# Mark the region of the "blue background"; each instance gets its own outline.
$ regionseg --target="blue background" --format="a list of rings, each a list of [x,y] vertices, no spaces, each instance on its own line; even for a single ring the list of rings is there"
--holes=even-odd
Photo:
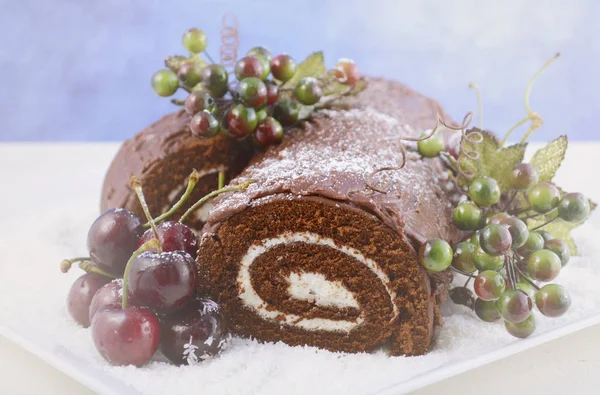
[[[162,67],[164,55],[182,53],[181,34],[186,28],[198,26],[209,34],[209,52],[218,57],[221,16],[228,11],[236,12],[241,26],[241,52],[261,43],[276,53],[285,51],[300,60],[314,50],[323,49],[329,68],[341,57],[352,57],[365,73],[398,79],[439,100],[456,120],[476,106],[475,94],[466,87],[471,80],[477,82],[483,91],[485,126],[502,134],[515,122],[524,116],[523,93],[528,80],[540,66],[558,50],[564,55],[538,80],[531,99],[532,107],[542,114],[546,124],[533,137],[544,141],[564,133],[578,140],[600,139],[597,120],[600,115],[599,87],[600,57],[600,2],[595,0],[414,1],[348,0],[244,1],[56,0],[0,1],[0,120],[0,141],[85,141],[123,140],[175,108],[169,101],[153,94],[149,82],[152,73]]]

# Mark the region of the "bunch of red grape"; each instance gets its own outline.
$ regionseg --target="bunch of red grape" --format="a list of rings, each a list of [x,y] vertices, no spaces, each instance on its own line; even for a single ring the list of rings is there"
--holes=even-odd
[[[542,314],[548,317],[562,316],[570,307],[571,299],[566,289],[560,285],[550,283],[570,260],[570,250],[568,244],[541,229],[552,222],[560,220],[572,223],[583,222],[590,214],[590,202],[580,193],[563,193],[553,184],[539,181],[538,171],[530,164],[520,162],[513,170],[510,177],[511,190],[503,196],[496,180],[489,177],[479,177],[472,180],[468,189],[468,200],[462,202],[454,209],[453,224],[470,235],[452,248],[445,240],[433,239],[424,244],[420,251],[421,264],[429,270],[436,272],[451,268],[456,271],[474,280],[473,288],[478,298],[474,301],[469,298],[470,291],[464,287],[454,288],[450,295],[455,302],[473,307],[478,317],[484,321],[491,322],[503,319],[508,332],[516,337],[525,338],[535,332],[535,321],[532,313],[534,304]],[[544,222],[537,226],[528,227],[527,220],[541,218]]]
[[[62,270],[66,272],[74,262],[83,262],[79,266],[88,271],[73,283],[67,298],[68,310],[75,321],[84,327],[91,327],[93,341],[100,354],[111,363],[117,365],[143,365],[149,362],[158,349],[174,364],[193,364],[218,354],[226,345],[230,336],[225,318],[219,305],[213,301],[197,294],[197,272],[196,261],[198,242],[196,234],[181,222],[159,220],[157,224],[149,215],[140,186],[138,196],[150,222],[144,224],[137,215],[123,208],[111,209],[98,217],[90,227],[87,238],[89,257],[62,261]],[[244,185],[219,189],[210,195],[243,188]],[[169,211],[173,212],[181,205],[180,201]]]
[[[350,60],[344,59],[340,60],[334,69],[321,75],[316,75],[306,70],[302,71],[303,79],[296,76],[299,69],[294,59],[285,53],[273,57],[269,50],[261,46],[254,47],[235,65],[234,72],[237,81],[232,84],[225,66],[214,63],[206,64],[200,57],[200,53],[205,52],[207,41],[206,35],[201,29],[194,28],[186,31],[183,37],[183,45],[191,54],[190,58],[179,59],[175,66],[156,72],[152,78],[152,87],[159,96],[171,96],[180,88],[190,93],[183,103],[186,111],[191,117],[190,128],[193,134],[201,139],[215,136],[221,132],[237,139],[251,138],[257,146],[263,147],[280,142],[283,136],[284,128],[294,125],[299,119],[308,116],[315,107],[334,97],[351,93],[353,86],[360,80],[360,73],[356,64]],[[334,82],[348,87],[342,92],[330,92],[324,89]]]

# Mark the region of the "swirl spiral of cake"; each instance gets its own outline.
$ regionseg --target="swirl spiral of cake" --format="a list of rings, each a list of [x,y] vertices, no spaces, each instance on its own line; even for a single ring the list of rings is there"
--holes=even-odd
[[[451,276],[449,272],[428,274],[418,262],[418,249],[429,237],[456,240],[460,236],[451,225],[452,206],[456,193],[441,159],[424,159],[414,151],[414,144],[401,141],[402,136],[416,137],[433,126],[441,109],[436,103],[398,83],[372,79],[366,92],[341,104],[341,109],[321,111],[292,131],[278,147],[272,147],[248,166],[231,184],[254,181],[247,189],[217,198],[201,237],[198,259],[200,292],[212,295],[222,305],[236,334],[266,341],[281,341],[293,345],[310,345],[335,351],[355,352],[370,351],[385,345],[391,355],[419,355],[427,352],[432,342],[435,324],[439,321],[438,302],[445,297]],[[380,169],[398,167],[404,155],[400,143],[408,149],[404,168],[372,174]]]

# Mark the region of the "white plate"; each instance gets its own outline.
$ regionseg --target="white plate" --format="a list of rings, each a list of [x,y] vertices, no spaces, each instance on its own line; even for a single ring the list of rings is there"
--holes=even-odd
[[[8,196],[4,207],[9,207],[0,223],[0,239],[4,248],[0,265],[0,333],[97,392],[104,394],[148,394],[181,393],[190,388],[203,393],[358,393],[398,393],[413,390],[527,349],[600,322],[600,295],[596,286],[600,281],[600,266],[591,259],[600,257],[600,215],[596,214],[586,226],[577,231],[577,239],[586,257],[574,259],[558,278],[572,292],[573,306],[566,316],[555,319],[540,317],[536,334],[527,340],[517,340],[508,335],[501,324],[485,324],[464,308],[450,304],[444,307],[445,325],[439,331],[434,349],[427,356],[408,358],[387,356],[381,352],[370,354],[338,354],[307,347],[289,347],[283,344],[259,344],[253,341],[236,339],[222,356],[198,366],[179,368],[156,361],[144,368],[114,367],[103,361],[94,348],[88,330],[75,326],[65,310],[65,297],[71,283],[80,273],[61,274],[57,267],[62,258],[81,254],[85,249],[85,236],[89,225],[97,214],[98,182],[116,146],[76,145],[0,146],[0,155],[7,164],[0,169],[0,179],[15,180],[13,188],[21,193]],[[573,171],[574,157],[578,158],[578,167],[591,168],[598,145],[573,146],[558,183],[572,190],[579,190],[596,199],[600,198],[599,184],[586,183],[585,173]],[[43,155],[48,159],[41,170],[35,159]]]
[[[29,336],[20,334],[5,325],[0,327],[0,335],[4,336],[20,346],[97,393],[107,395],[133,395],[143,394],[124,381],[116,378],[94,365],[89,365],[83,359],[61,345],[55,344],[39,344]],[[408,380],[376,389],[372,394],[397,394],[413,391],[506,357],[518,353],[577,331],[600,323],[600,313],[588,318],[571,323],[533,338],[515,342],[506,346],[470,359],[445,365],[418,375]]]

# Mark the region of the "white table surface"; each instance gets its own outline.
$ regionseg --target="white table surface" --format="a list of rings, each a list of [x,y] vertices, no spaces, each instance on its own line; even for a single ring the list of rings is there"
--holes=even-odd
[[[599,394],[600,350],[600,325],[588,328],[440,382],[415,392],[417,394],[460,394],[483,393],[487,395],[502,394]],[[40,197],[35,191],[43,187],[52,187],[52,176],[69,177],[69,170],[76,167],[80,175],[83,166],[89,177],[78,177],[75,181],[78,187],[99,189],[100,176],[119,144],[0,144],[0,179],[3,180],[0,197],[2,207],[11,207],[6,216],[17,215],[24,210],[30,209]],[[0,394],[84,395],[93,393],[82,385],[0,335]],[[560,176],[560,183],[568,189],[570,185],[580,185],[579,190],[589,195],[600,188],[597,181],[582,188],[581,178],[594,179],[590,177],[600,151],[600,143],[578,143],[571,146],[571,154],[567,159],[581,162],[581,173]],[[46,175],[34,178],[31,173],[25,174],[19,169],[31,169],[25,163],[40,162],[41,175],[43,175],[43,161],[64,162],[64,172],[59,175]]]

